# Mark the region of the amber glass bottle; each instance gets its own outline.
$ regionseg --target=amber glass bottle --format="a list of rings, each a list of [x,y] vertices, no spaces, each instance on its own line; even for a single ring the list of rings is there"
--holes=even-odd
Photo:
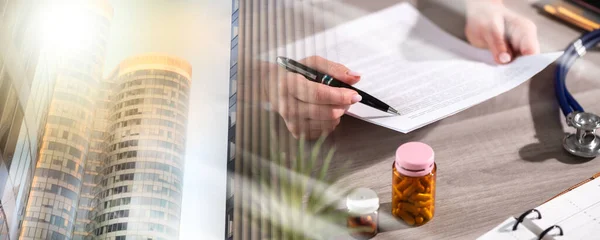
[[[436,173],[437,167],[434,161],[434,153],[431,147],[423,143],[416,142],[412,142],[401,145],[396,152],[396,159],[393,165],[392,188],[392,215],[403,220],[407,225],[419,226],[428,222],[433,218],[435,210],[435,193]]]

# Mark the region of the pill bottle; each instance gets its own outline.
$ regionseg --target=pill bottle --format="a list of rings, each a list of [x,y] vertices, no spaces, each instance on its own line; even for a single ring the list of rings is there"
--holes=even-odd
[[[378,235],[378,212],[380,204],[378,196],[373,190],[366,188],[358,188],[349,193],[346,200],[346,204],[348,212],[347,226],[348,226],[350,234],[357,239],[368,239]]]
[[[418,142],[411,142],[402,145],[397,149],[395,161],[393,165],[392,188],[392,215],[403,220],[407,224],[413,226],[419,226],[425,224],[433,218],[435,207],[435,193],[436,173],[437,167],[434,161],[434,152],[432,148],[426,144]]]

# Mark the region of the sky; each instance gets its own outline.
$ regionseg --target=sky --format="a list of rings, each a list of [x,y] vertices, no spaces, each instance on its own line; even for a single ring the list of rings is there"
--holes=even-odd
[[[111,0],[115,14],[112,22],[104,68],[106,74],[113,70],[120,62],[129,56],[151,52],[163,53],[183,58],[192,64],[192,85],[190,97],[190,112],[188,118],[188,127],[184,178],[182,214],[180,232],[180,239],[223,239],[225,232],[226,174],[228,114],[229,70],[231,15],[231,0]]]

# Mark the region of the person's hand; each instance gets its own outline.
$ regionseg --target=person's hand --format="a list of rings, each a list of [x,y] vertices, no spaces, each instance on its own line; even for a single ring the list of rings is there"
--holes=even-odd
[[[296,138],[304,136],[308,139],[314,139],[318,138],[324,134],[328,134],[333,131],[340,122],[340,118],[344,115],[351,105],[360,101],[362,97],[355,91],[350,89],[331,87],[323,84],[310,81],[303,76],[299,74],[289,72],[277,65],[272,65],[270,71],[272,73],[266,89],[266,94],[272,109],[278,112],[285,121],[287,128]],[[299,61],[303,64],[351,85],[357,83],[360,79],[360,74],[354,72],[342,65],[317,56],[313,56]]]
[[[500,0],[467,0],[467,24],[465,30],[466,37],[471,44],[477,47],[489,49],[492,53],[497,63],[503,64],[508,63],[513,60],[516,56],[523,55],[530,55],[539,53],[539,44],[536,25],[530,20],[515,13],[504,6]]]

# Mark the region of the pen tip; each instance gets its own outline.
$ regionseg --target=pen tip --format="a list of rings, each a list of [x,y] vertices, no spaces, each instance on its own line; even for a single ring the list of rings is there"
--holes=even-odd
[[[401,115],[398,111],[393,108],[390,107],[388,110],[388,113],[392,113],[399,116]]]

